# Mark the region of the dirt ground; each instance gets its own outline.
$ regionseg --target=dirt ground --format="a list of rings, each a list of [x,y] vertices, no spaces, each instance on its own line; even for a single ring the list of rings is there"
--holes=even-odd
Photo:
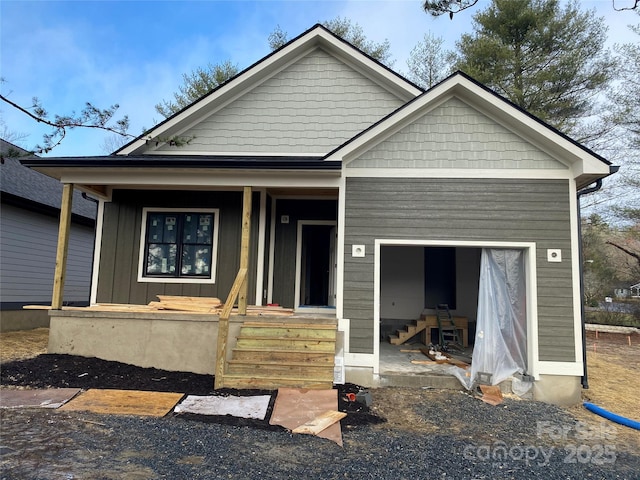
[[[640,419],[640,399],[638,395],[638,375],[640,371],[640,335],[636,333],[630,335],[595,332],[587,332],[587,360],[589,389],[583,390],[583,400],[592,402],[610,411]],[[377,413],[402,429],[411,430],[426,428],[415,417],[414,406],[421,393],[421,389],[408,389],[382,388],[375,391]],[[49,331],[46,327],[32,330],[0,333],[0,362],[4,363],[14,360],[25,360],[46,353]],[[586,421],[593,420],[593,414],[584,409],[580,404],[569,409],[570,413],[579,419]],[[206,394],[210,386],[209,380],[205,375],[201,377],[191,393],[196,394]],[[121,378],[128,378],[131,383],[135,380],[129,372],[114,375],[113,384],[101,388],[121,388]],[[86,388],[91,387],[91,376],[87,375],[87,385],[73,385]],[[44,378],[51,373],[39,372]],[[153,385],[161,389],[160,381]],[[166,379],[170,385],[174,379]],[[637,442],[637,437],[633,433],[632,437]]]

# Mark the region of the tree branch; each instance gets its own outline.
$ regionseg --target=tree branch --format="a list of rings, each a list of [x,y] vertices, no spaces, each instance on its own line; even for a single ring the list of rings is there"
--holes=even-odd
[[[640,6],[640,0],[634,0],[633,6],[628,7],[616,8],[616,0],[612,0],[612,5],[614,10],[618,11],[633,10],[638,9]]]
[[[453,19],[454,14],[474,6],[479,0],[424,0],[423,5],[425,12],[429,13],[433,16],[440,16],[448,12],[450,19]]]
[[[615,243],[609,240],[610,241],[606,241],[606,243],[622,251],[635,259],[638,263],[640,266],[640,254],[638,253],[633,252],[622,246],[618,245]]]
[[[32,111],[12,101],[5,96],[0,95],[1,100],[23,113],[35,121],[53,127],[53,133],[43,134],[44,146],[37,145],[32,153],[47,153],[59,145],[66,136],[67,129],[80,128],[101,129],[128,138],[135,138],[135,136],[128,133],[129,121],[127,116],[115,121],[115,125],[108,125],[119,106],[116,104],[106,109],[100,109],[88,102],[78,116],[74,112],[68,116],[62,116],[56,115],[53,120],[49,119],[46,110],[42,107],[37,98],[33,99]]]

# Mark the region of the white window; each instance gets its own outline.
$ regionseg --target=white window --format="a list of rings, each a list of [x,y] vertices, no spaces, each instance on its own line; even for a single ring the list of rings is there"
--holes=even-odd
[[[177,209],[145,208],[143,212],[138,281],[147,282],[187,283],[191,282],[214,283],[217,256],[218,222],[219,211],[215,209]]]

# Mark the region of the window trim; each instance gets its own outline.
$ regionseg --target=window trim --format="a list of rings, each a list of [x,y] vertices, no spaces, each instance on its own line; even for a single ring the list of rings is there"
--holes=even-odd
[[[144,207],[142,211],[142,217],[139,254],[137,281],[141,283],[181,283],[212,284],[216,283],[219,229],[219,209],[215,208],[174,208],[152,207]],[[213,231],[210,276],[209,278],[197,277],[152,277],[144,276],[147,224],[148,214],[153,212],[182,213],[207,213],[213,216]]]

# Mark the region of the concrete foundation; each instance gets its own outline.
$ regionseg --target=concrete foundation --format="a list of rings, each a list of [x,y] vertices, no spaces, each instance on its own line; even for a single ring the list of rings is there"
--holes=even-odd
[[[533,391],[534,400],[562,406],[570,406],[575,405],[581,402],[581,395],[582,389],[580,377],[572,376],[550,375],[540,375],[540,379],[534,382]]]
[[[216,361],[218,322],[218,316],[185,313],[101,312],[93,312],[89,315],[82,311],[55,310],[50,312],[50,328],[48,352],[93,357],[120,362],[143,367],[152,367],[172,371],[184,371],[202,374],[214,374]],[[230,338],[237,336],[244,318],[232,316],[229,323]],[[231,355],[230,348],[227,355]]]
[[[0,312],[0,332],[4,332],[24,330],[29,330],[38,328],[49,327],[49,318],[47,310],[4,310]]]

